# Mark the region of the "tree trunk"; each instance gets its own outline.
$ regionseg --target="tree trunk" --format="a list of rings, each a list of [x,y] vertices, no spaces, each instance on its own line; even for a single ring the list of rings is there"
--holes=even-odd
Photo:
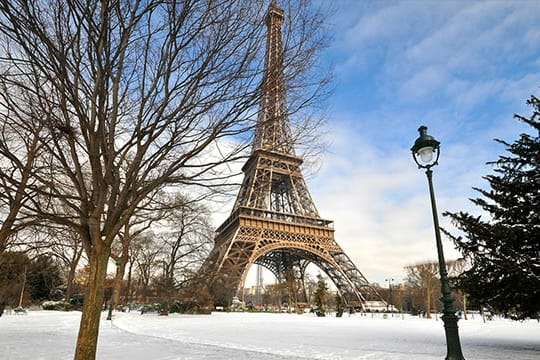
[[[85,293],[84,303],[78,336],[74,360],[93,360],[96,356],[97,344],[100,320],[104,296],[104,283],[106,278],[110,249],[104,246],[100,249],[96,249],[94,253],[89,256],[90,274],[87,289]]]
[[[149,282],[147,279],[143,279],[142,282],[142,303],[145,304],[147,303],[148,299],[147,293]]]
[[[426,318],[431,319],[431,301],[432,293],[431,284],[429,284],[426,291],[427,295],[426,296]]]
[[[120,302],[120,296],[122,292],[123,285],[123,281],[125,273],[126,266],[127,260],[126,258],[120,258],[118,263],[114,286],[113,290],[112,303],[114,305],[118,305]]]
[[[131,303],[132,293],[131,285],[132,281],[132,273],[133,261],[130,261],[130,264],[128,270],[128,276],[126,289],[125,294],[126,292],[125,299],[125,304],[127,304]]]
[[[467,294],[465,293],[463,293],[463,312],[464,320],[468,320],[467,317]]]
[[[82,254],[83,248],[81,247],[76,253],[71,262],[68,267],[70,267],[67,279],[67,283],[65,297],[65,301],[69,303],[72,294],[73,284],[77,268],[80,258]]]
[[[122,289],[123,281],[127,259],[121,256],[117,261],[116,273],[113,288],[113,293],[109,305],[109,311],[108,315],[107,320],[112,320],[112,312],[119,303],[120,296]]]
[[[76,268],[72,266],[70,266],[70,268],[67,279],[66,290],[64,300],[65,298],[65,302],[70,303],[71,296],[72,294],[73,282],[75,275]]]

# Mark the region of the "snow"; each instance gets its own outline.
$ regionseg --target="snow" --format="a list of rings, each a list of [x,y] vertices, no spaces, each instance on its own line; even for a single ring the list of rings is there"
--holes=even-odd
[[[440,319],[423,319],[406,315],[383,318],[382,314],[352,315],[345,314],[342,318],[330,317],[319,318],[311,314],[231,313],[214,313],[210,315],[186,315],[172,314],[166,317],[136,312],[126,313],[114,313],[113,321],[105,320],[107,313],[103,313],[97,354],[98,359],[130,360],[145,359],[165,360],[182,359],[260,359],[265,360],[288,359],[324,359],[328,360],[349,359],[443,359],[446,353],[443,324]],[[33,359],[51,360],[72,359],[80,320],[80,312],[29,311],[27,315],[5,315],[0,318],[0,359],[12,360]],[[516,322],[495,317],[492,321],[483,322],[479,315],[472,319],[459,321],[460,336],[465,359],[540,359],[540,323],[535,320]]]

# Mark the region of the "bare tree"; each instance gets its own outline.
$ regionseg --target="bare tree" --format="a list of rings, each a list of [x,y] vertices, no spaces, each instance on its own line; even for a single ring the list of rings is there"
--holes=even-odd
[[[198,199],[191,199],[184,195],[176,194],[173,200],[174,208],[166,218],[168,231],[162,232],[159,236],[162,247],[163,258],[165,265],[165,275],[169,278],[174,279],[177,286],[181,287],[202,264],[211,249],[214,236],[214,232],[213,227],[210,222],[210,213],[207,207],[201,204]]]
[[[424,263],[420,263],[413,265],[406,266],[405,269],[409,283],[414,286],[422,290],[424,297],[425,310],[427,318],[431,318],[431,315],[433,295],[437,291],[439,283],[437,276],[438,272],[438,263],[434,262],[428,262]]]
[[[143,245],[138,252],[137,256],[134,260],[137,266],[136,270],[139,280],[139,291],[141,295],[140,297],[143,303],[148,302],[148,292],[150,283],[156,272],[160,267],[160,262],[159,257],[161,254],[161,248],[154,239],[154,237],[147,234],[143,240],[137,245]]]
[[[61,261],[65,270],[65,282],[66,288],[64,294],[64,298],[66,302],[69,302],[72,294],[74,281],[77,269],[82,256],[83,256],[83,248],[78,233],[74,232],[72,228],[55,228],[56,233],[53,240],[49,242],[49,252]]]
[[[209,211],[201,202],[199,198],[191,199],[187,196],[179,194],[174,194],[170,196],[163,196],[160,201],[164,204],[169,204],[170,209],[162,219],[155,224],[156,232],[152,242],[153,246],[147,246],[140,254],[142,260],[139,264],[139,269],[142,275],[144,287],[147,288],[149,281],[153,278],[159,300],[162,306],[162,315],[167,315],[173,298],[178,295],[178,290],[191,281],[210,251],[214,234],[213,228],[209,222],[210,215]],[[155,268],[162,268],[157,274],[152,272],[152,263]]]
[[[113,293],[109,305],[109,312],[107,320],[112,320],[112,310],[120,301],[126,267],[130,259],[130,250],[132,247],[132,240],[136,238],[149,229],[153,222],[162,217],[162,209],[153,205],[155,202],[150,198],[138,207],[138,210],[134,212],[130,219],[129,223],[124,224],[123,228],[119,231],[118,235],[113,243],[113,247],[111,253],[111,257],[114,261],[116,265],[116,271],[113,288]],[[131,269],[130,274],[131,277]]]
[[[289,308],[289,312],[293,307],[297,312],[298,306],[299,298],[307,301],[307,299],[303,299],[302,277],[298,275],[298,270],[292,269],[287,269],[283,274],[282,280],[285,287],[287,301]]]
[[[260,53],[264,45],[262,16],[265,4],[246,0],[161,0],[156,1],[114,0],[63,1],[59,0],[0,0],[0,88],[6,90],[5,112],[9,117],[16,107],[19,94],[24,92],[29,111],[18,119],[22,128],[36,129],[34,136],[45,155],[33,161],[30,190],[40,196],[28,197],[25,206],[43,221],[49,221],[73,228],[79,235],[89,263],[89,277],[74,359],[94,359],[95,355],[106,272],[113,242],[141,204],[157,190],[170,186],[195,186],[212,189],[223,184],[229,173],[224,174],[222,164],[240,157],[247,144],[243,135],[252,126],[259,95],[258,87],[262,70]],[[321,43],[315,28],[323,17],[306,17],[314,21],[295,22],[295,35],[285,42],[288,59],[289,88],[304,89],[289,108],[292,113],[297,113],[314,101],[323,83],[303,76]],[[67,213],[51,205],[51,198],[72,210]],[[233,137],[221,151],[214,150],[225,137]],[[292,14],[306,14],[305,2],[292,2],[300,7],[300,11]],[[308,78],[307,87],[297,86]]]
[[[127,262],[127,278],[126,287],[124,292],[125,296],[124,304],[129,304],[132,302],[134,293],[136,294],[138,288],[133,286],[134,281],[138,280],[137,275],[134,276],[134,271],[136,271],[138,266],[139,260],[143,251],[147,245],[151,240],[147,235],[143,233],[136,236],[132,238],[130,245]]]
[[[43,146],[40,144],[41,128],[40,124],[30,124],[26,126],[21,126],[21,119],[33,118],[34,114],[28,112],[33,110],[26,104],[21,104],[23,96],[19,93],[15,96],[11,97],[5,85],[0,83],[0,103],[2,104],[0,114],[0,219],[0,255],[4,252],[8,245],[8,240],[12,239],[25,225],[31,222],[32,218],[25,215],[20,214],[22,208],[29,197],[35,195],[28,192],[29,185],[33,182],[31,176],[37,159]]]
[[[109,303],[109,311],[107,320],[112,320],[112,311],[120,302],[120,296],[122,291],[125,272],[125,270],[129,260],[130,249],[132,240],[144,231],[151,225],[148,221],[147,223],[141,226],[137,227],[132,231],[133,224],[129,223],[125,224],[123,228],[118,234],[117,241],[113,243],[113,248],[111,252],[111,258],[114,260],[116,267],[115,275],[113,285],[113,293]]]

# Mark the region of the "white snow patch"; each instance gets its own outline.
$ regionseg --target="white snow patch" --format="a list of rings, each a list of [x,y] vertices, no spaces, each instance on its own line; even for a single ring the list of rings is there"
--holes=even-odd
[[[98,359],[130,360],[145,359],[236,359],[324,359],[328,360],[349,359],[442,359],[446,353],[443,323],[440,319],[423,319],[406,315],[383,318],[381,314],[363,316],[359,313],[338,318],[330,316],[319,318],[311,314],[230,313],[216,313],[198,316],[173,314],[167,317],[133,312],[129,313],[115,313],[113,321],[106,321],[103,313],[98,349]],[[29,311],[27,316],[3,315],[0,319],[0,359],[12,360],[33,359],[51,360],[72,359],[74,351],[80,317],[80,312]],[[517,322],[498,318],[484,323],[477,314],[474,319],[459,321],[459,330],[464,356],[468,359],[512,359],[531,360],[540,358],[540,324],[536,320]]]

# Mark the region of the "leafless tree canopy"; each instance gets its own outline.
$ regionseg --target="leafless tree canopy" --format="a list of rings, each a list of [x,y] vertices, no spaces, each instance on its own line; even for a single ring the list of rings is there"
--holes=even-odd
[[[433,295],[438,293],[439,286],[438,273],[438,263],[434,262],[426,262],[424,263],[420,263],[413,265],[409,265],[405,267],[408,282],[415,287],[422,290],[424,298],[424,310],[428,318],[431,318],[431,310],[437,307],[434,303]]]
[[[244,2],[189,1],[185,2],[140,2],[122,1],[104,2],[90,1],[65,3],[57,1],[6,1],[2,3],[3,16],[2,83],[6,97],[14,94],[8,89],[20,89],[21,98],[11,100],[22,109],[17,116],[22,123],[40,123],[47,131],[47,156],[39,160],[47,166],[35,175],[43,186],[41,190],[61,199],[81,215],[98,220],[105,219],[105,226],[116,232],[119,225],[126,222],[126,209],[139,202],[153,190],[166,184],[190,183],[213,179],[212,170],[225,159],[217,159],[206,153],[210,145],[221,137],[238,134],[246,129],[256,97],[261,28],[245,21],[247,12],[251,12],[250,19],[256,19],[257,9]],[[35,202],[36,207],[46,215],[50,212],[46,205]],[[238,147],[223,156],[228,160],[237,155]]]
[[[34,182],[31,175],[37,159],[43,147],[40,143],[40,134],[39,123],[36,128],[32,123],[29,128],[17,122],[15,115],[19,110],[17,105],[10,106],[10,98],[7,94],[7,89],[0,88],[0,131],[0,217],[2,221],[0,227],[0,254],[8,247],[8,240],[12,240],[22,228],[32,222],[32,218],[27,212],[23,211],[24,206],[30,196],[34,197],[35,193],[28,190]]]
[[[0,117],[3,137],[0,146],[1,165],[8,164],[0,173],[2,185],[22,198],[13,210],[3,202],[1,214],[30,214],[39,222],[49,221],[72,228],[79,235],[89,262],[89,285],[86,295],[77,348],[76,359],[94,358],[104,279],[113,241],[140,206],[165,187],[198,185],[206,190],[222,185],[230,174],[223,172],[222,164],[240,157],[249,143],[249,130],[253,127],[260,94],[265,31],[264,16],[268,3],[261,0],[86,0],[82,1],[40,0],[0,0]],[[324,18],[304,0],[281,3],[291,18],[284,34],[287,81],[291,96],[289,112],[302,122],[311,106],[325,93],[326,77],[314,65],[317,52],[323,44],[324,37],[320,31]],[[7,141],[8,131],[17,135],[18,141]],[[310,126],[298,126],[306,135]],[[18,224],[13,222],[6,225],[10,231]],[[227,146],[216,149],[226,137]]]
[[[63,218],[64,222],[75,226],[81,216],[105,220],[104,226],[114,233],[127,221],[130,212],[125,212],[155,189],[170,184],[199,184],[207,186],[221,184],[226,174],[219,173],[218,165],[239,155],[246,142],[237,142],[242,134],[252,126],[259,94],[257,90],[262,69],[261,54],[265,43],[262,22],[266,4],[262,1],[81,1],[69,2],[45,0],[41,1],[0,1],[1,21],[1,91],[11,117],[30,129],[43,128],[41,140],[48,153],[39,159],[40,171],[35,173],[41,193],[60,198],[79,214],[74,218]],[[324,88],[326,78],[313,77],[314,52],[322,46],[323,37],[318,29],[323,19],[319,16],[306,16],[306,3],[287,6],[288,20],[285,36],[287,82],[290,96],[289,112],[303,114],[292,119],[305,120],[307,110]],[[237,145],[216,156],[212,150],[219,139],[236,134]],[[52,216],[48,204],[35,201],[34,206],[46,216]],[[309,132],[316,127],[304,121],[297,133]],[[305,136],[296,136],[299,144]]]

